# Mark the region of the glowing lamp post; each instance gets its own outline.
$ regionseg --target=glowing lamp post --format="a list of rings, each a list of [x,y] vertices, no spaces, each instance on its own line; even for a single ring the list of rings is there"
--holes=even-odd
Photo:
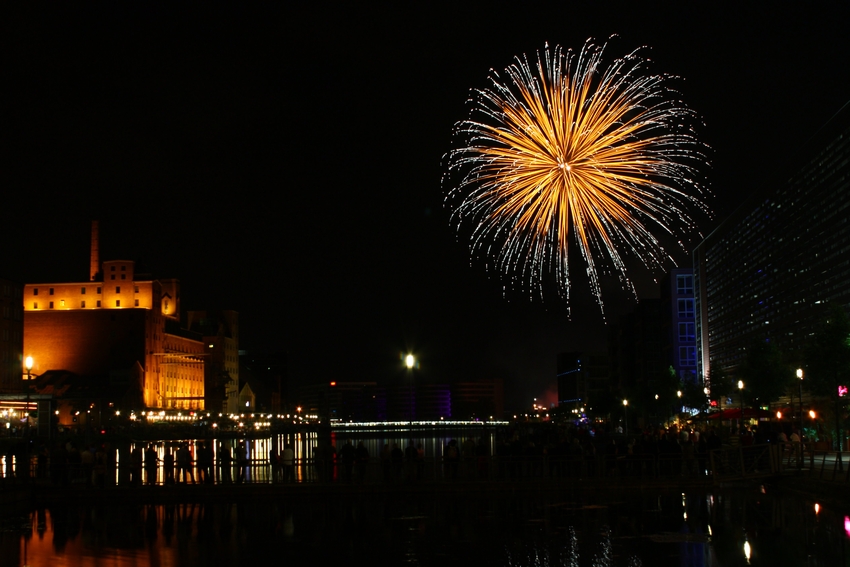
[[[624,425],[625,435],[628,436],[628,418],[627,416],[628,400],[626,399],[623,400],[624,412]]]
[[[802,397],[803,368],[798,368],[796,371],[796,375],[799,380],[799,427],[800,449],[800,454],[797,459],[798,463],[798,469],[802,470],[802,453],[803,431],[803,420]]]
[[[413,354],[406,354],[404,361],[409,374],[409,380],[410,400],[411,406],[410,419],[412,422],[415,418],[414,383],[414,369],[416,365],[416,360]]]
[[[27,436],[29,436],[30,422],[30,413],[29,409],[30,395],[30,390],[31,372],[33,365],[33,359],[31,356],[27,356],[25,360],[25,365],[27,372],[26,395],[26,410]]]
[[[799,410],[800,430],[800,434],[802,439],[803,420],[802,399],[802,384],[804,375],[802,367],[796,370],[796,375],[799,380]]]
[[[741,415],[740,418],[740,428],[743,429],[744,408],[743,397],[743,393],[744,385],[743,381],[739,380],[737,384],[739,390],[740,404]]]
[[[677,390],[677,414],[676,418],[678,423],[680,419],[680,416],[683,410],[682,399],[682,392],[681,390]]]

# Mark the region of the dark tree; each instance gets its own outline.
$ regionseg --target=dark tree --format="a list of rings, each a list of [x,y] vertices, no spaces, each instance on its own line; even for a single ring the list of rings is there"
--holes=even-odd
[[[734,392],[737,392],[737,386],[733,383],[732,378],[719,363],[711,365],[711,372],[709,378],[710,395],[712,399],[720,400],[729,396]],[[722,409],[722,403],[719,403],[719,409]]]
[[[814,394],[833,399],[835,404],[836,435],[838,444],[839,469],[843,470],[841,463],[842,435],[842,425],[841,420],[843,399],[839,395],[839,386],[847,385],[850,380],[850,321],[843,306],[835,305],[830,310],[827,317],[812,338],[805,352],[805,377],[804,384]]]
[[[793,371],[783,360],[782,353],[774,343],[765,340],[752,343],[747,349],[744,363],[740,369],[741,377],[745,384],[744,395],[754,401],[759,401],[758,405],[769,404],[785,394],[794,375]]]
[[[671,413],[678,413],[683,403],[679,398],[677,392],[681,391],[681,384],[675,370],[672,366],[668,366],[665,371],[659,374],[659,379],[655,386],[656,393],[660,407],[663,408],[663,418],[670,417]]]
[[[680,386],[682,393],[682,404],[687,407],[697,410],[701,412],[708,409],[708,399],[704,391],[704,387],[697,382],[683,381]]]

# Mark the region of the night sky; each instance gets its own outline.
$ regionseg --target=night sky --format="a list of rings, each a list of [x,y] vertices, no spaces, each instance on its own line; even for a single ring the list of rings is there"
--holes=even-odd
[[[400,353],[412,351],[421,359],[420,379],[437,382],[495,376],[505,378],[509,408],[524,407],[553,388],[557,352],[603,347],[607,330],[585,282],[575,280],[572,320],[558,301],[530,302],[514,293],[504,297],[501,281],[470,261],[466,241],[459,242],[443,206],[443,156],[451,148],[453,123],[465,117],[469,88],[486,86],[489,68],[504,69],[515,55],[541,50],[546,42],[579,49],[588,37],[603,41],[615,33],[608,55],[623,55],[645,44],[656,71],[679,75],[683,100],[703,118],[702,139],[712,147],[712,167],[706,171],[716,218],[702,223],[705,235],[755,188],[792,176],[795,153],[850,97],[850,40],[847,2],[815,3],[794,10],[775,3],[740,3],[731,9],[701,8],[695,3],[597,3],[576,9],[577,2],[515,3],[478,2],[428,3],[304,3],[275,12],[240,7],[191,9],[153,8],[143,3],[116,2],[23,12],[6,4],[0,15],[3,66],[0,219],[0,276],[26,282],[57,282],[87,279],[90,220],[100,219],[102,259],[132,259],[157,277],[181,279],[184,309],[235,309],[241,313],[241,348],[254,352],[286,352],[292,384],[337,380],[401,380]],[[605,288],[608,322],[635,307],[625,293]],[[639,270],[631,273],[642,298],[658,296],[652,273]]]

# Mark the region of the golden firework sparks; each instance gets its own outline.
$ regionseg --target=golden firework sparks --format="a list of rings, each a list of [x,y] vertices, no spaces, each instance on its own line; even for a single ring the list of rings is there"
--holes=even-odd
[[[459,143],[449,155],[444,184],[448,185],[447,203],[457,228],[469,227],[472,251],[495,259],[497,269],[519,285],[541,293],[547,280],[553,276],[560,294],[570,303],[569,242],[575,242],[585,263],[592,291],[601,310],[603,306],[598,267],[613,268],[624,289],[637,293],[626,273],[625,255],[632,254],[651,270],[663,270],[673,260],[651,230],[677,235],[696,229],[688,210],[695,208],[708,212],[701,198],[705,191],[698,172],[706,164],[705,149],[693,133],[698,116],[678,99],[678,93],[669,86],[672,76],[647,73],[647,60],[635,51],[603,68],[604,48],[588,41],[578,54],[547,46],[532,65],[524,55],[505,70],[505,79],[491,71],[489,88],[472,91],[469,118],[456,124],[455,135]]]

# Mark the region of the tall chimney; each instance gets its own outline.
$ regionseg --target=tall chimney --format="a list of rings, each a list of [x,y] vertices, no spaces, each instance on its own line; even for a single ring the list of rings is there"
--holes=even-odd
[[[91,227],[91,241],[90,264],[90,280],[95,281],[100,270],[99,247],[99,224],[97,220],[93,220]]]

